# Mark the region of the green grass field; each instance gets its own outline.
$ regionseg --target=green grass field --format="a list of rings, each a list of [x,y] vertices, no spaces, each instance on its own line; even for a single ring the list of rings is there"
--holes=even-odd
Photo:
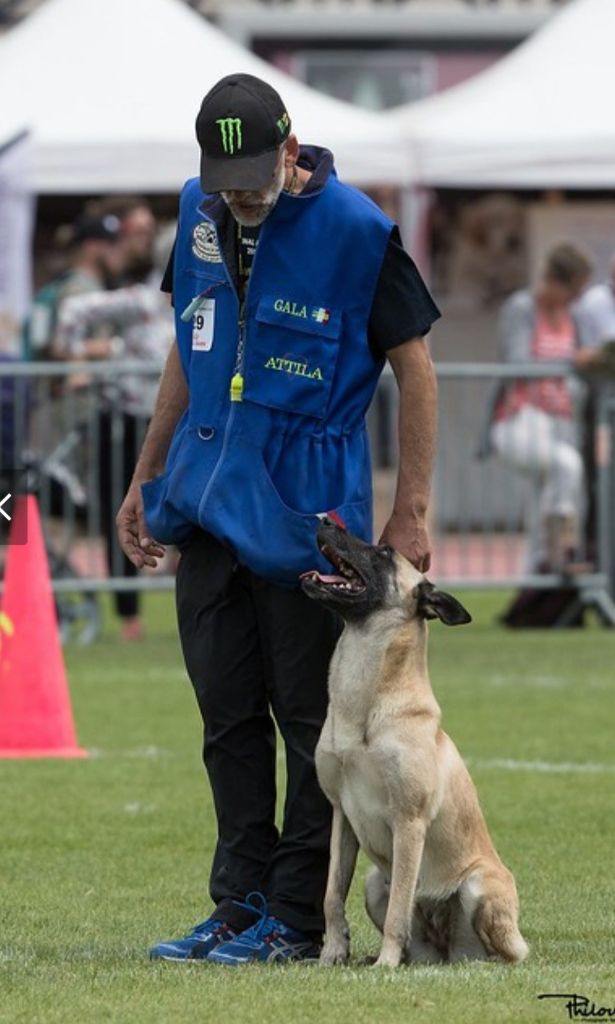
[[[615,636],[599,629],[509,634],[493,624],[498,595],[460,594],[476,618],[471,626],[452,630],[435,623],[431,631],[431,676],[447,728],[469,763],[498,852],[515,873],[520,894],[522,930],[532,949],[528,962],[514,969],[489,964],[404,968],[393,972],[359,966],[360,956],[376,952],[378,940],[362,909],[362,864],[351,895],[350,919],[354,940],[352,966],[330,970],[298,966],[234,970],[200,964],[151,964],[145,953],[152,942],[180,934],[207,913],[206,878],[214,837],[212,805],[200,763],[200,728],[196,706],[182,667],[170,595],[146,598],[149,638],[143,645],[121,645],[111,621],[102,640],[86,650],[69,649],[67,663],[80,742],[92,752],[88,761],[4,761],[0,766],[1,848],[0,1022],[6,1024],[86,1024],[111,1021],[125,1024],[221,1021],[304,1022],[494,1022],[562,1022],[569,1018],[563,1000],[537,1001],[540,993],[580,993],[607,1007],[615,1007],[615,897],[613,803],[615,784],[613,705]]]

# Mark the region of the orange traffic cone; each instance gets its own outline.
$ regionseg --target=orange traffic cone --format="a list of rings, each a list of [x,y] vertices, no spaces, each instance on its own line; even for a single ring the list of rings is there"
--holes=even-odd
[[[16,498],[11,535],[23,536],[27,521],[27,543],[8,545],[0,628],[0,758],[69,757],[84,757],[88,754],[77,743],[63,658],[37,501],[33,495]]]

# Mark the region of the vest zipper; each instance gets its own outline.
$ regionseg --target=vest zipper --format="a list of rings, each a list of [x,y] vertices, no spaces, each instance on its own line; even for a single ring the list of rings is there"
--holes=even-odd
[[[245,357],[246,325],[246,306],[254,271],[255,264],[258,257],[259,246],[262,239],[262,234],[266,227],[262,224],[253,259],[246,288],[240,300],[237,290],[235,289],[239,302],[239,311],[238,326],[239,330],[236,362],[230,386],[230,398],[232,404],[243,401],[244,380],[243,372]],[[225,269],[229,278],[228,271],[225,264]]]
[[[258,250],[258,245],[253,261],[247,288],[244,297],[240,300],[239,295],[224,259],[222,261],[228,281],[237,298],[239,307],[238,322],[239,331],[235,366],[230,385],[230,396],[231,406],[225,429],[221,451],[218,459],[198,505],[198,518],[200,523],[202,510],[208,499],[227,451],[238,402],[243,400],[243,368],[245,353],[245,330],[246,326],[245,313],[246,303]]]

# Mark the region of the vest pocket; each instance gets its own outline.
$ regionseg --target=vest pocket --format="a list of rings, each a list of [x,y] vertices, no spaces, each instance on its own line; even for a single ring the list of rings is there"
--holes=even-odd
[[[175,544],[179,546],[186,541],[194,529],[194,525],[178,510],[170,503],[168,482],[169,474],[166,472],[141,485],[141,489],[144,506],[144,516],[148,531],[152,537],[162,544]]]
[[[254,318],[249,322],[245,362],[244,399],[272,408],[322,419],[326,414],[333,383],[339,350],[342,315],[340,310],[334,310],[311,304],[268,296],[261,299]]]
[[[345,502],[334,508],[318,509],[313,513],[302,513],[295,510],[284,501],[272,480],[263,460],[261,466],[261,499],[269,514],[267,524],[260,537],[259,550],[253,553],[253,560],[262,559],[261,565],[256,565],[255,570],[274,580],[288,584],[297,584],[301,573],[311,568],[315,568],[322,572],[331,572],[331,566],[318,549],[316,537],[321,515],[326,512],[333,512],[342,520],[349,531],[371,543],[372,537],[372,514],[371,499]]]
[[[243,439],[237,439],[227,458],[207,502],[199,512],[200,525],[234,550],[240,562],[257,574],[279,584],[297,586],[302,572],[315,568],[322,572],[330,571],[329,564],[319,551],[316,539],[320,513],[335,511],[345,522],[350,531],[365,539],[371,540],[371,500],[367,499],[344,503],[334,509],[318,508],[312,513],[296,511],[283,500],[273,482],[258,448]]]

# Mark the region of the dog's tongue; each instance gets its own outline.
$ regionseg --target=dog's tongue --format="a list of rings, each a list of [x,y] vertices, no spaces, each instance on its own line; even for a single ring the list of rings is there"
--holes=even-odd
[[[312,578],[316,577],[320,582],[328,584],[343,583],[347,582],[344,577],[336,575],[330,575],[322,574],[313,570],[301,574],[300,578]]]

